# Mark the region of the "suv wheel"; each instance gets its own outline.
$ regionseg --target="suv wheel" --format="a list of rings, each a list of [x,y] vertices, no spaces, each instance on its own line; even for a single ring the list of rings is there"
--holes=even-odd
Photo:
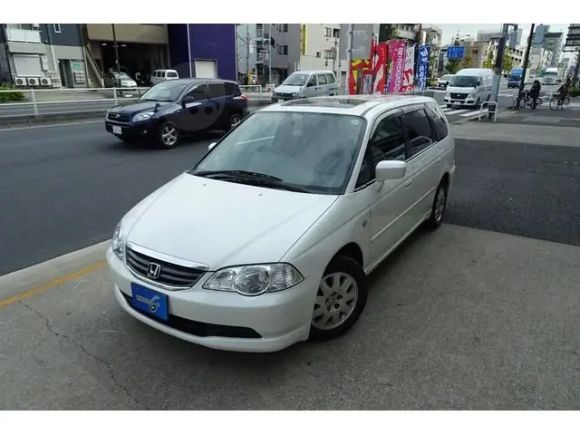
[[[164,122],[161,126],[159,130],[159,140],[162,146],[167,149],[174,148],[178,143],[180,139],[180,133],[178,128],[169,122]]]
[[[238,113],[233,113],[230,117],[228,124],[228,131],[237,126],[242,120],[242,116]]]
[[[366,303],[367,295],[367,279],[360,265],[350,257],[342,256],[332,261],[324,273],[315,299],[311,324],[310,336],[311,340],[326,340],[334,338],[342,334],[352,327],[360,316]]]

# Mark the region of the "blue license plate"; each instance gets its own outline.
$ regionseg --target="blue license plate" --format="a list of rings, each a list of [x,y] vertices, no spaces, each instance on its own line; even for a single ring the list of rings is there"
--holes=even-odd
[[[150,315],[162,320],[168,321],[168,296],[135,283],[131,283],[132,293],[132,306],[136,309]]]

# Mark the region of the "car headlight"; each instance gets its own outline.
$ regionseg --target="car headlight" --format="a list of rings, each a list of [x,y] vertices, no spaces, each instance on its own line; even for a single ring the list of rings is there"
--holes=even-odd
[[[133,118],[133,122],[138,122],[143,121],[149,119],[153,116],[154,112],[153,111],[149,111],[147,112],[141,112],[136,114]]]
[[[125,247],[125,241],[124,236],[121,229],[121,224],[119,223],[116,228],[113,235],[111,245],[113,251],[120,259],[124,259]]]
[[[227,291],[237,292],[243,295],[250,296],[259,295],[268,292],[282,291],[294,286],[303,281],[303,276],[292,265],[284,263],[273,264],[252,265],[224,268],[216,272],[204,283],[203,288],[210,290]]]
[[[299,93],[297,92],[295,92],[290,94],[292,95],[290,96],[295,97],[299,95]]]

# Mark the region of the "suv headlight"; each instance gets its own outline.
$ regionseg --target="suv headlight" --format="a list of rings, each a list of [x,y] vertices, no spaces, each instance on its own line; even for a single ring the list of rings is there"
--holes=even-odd
[[[119,223],[116,228],[113,235],[111,245],[113,251],[120,259],[124,260],[125,246],[125,241],[124,236],[121,229],[121,224]]]
[[[137,113],[137,114],[133,116],[133,122],[138,122],[143,121],[149,119],[153,116],[154,112],[152,111],[149,111],[145,112]]]
[[[203,288],[210,290],[227,291],[234,291],[247,296],[259,295],[268,292],[272,292],[284,290],[292,287],[303,281],[303,277],[292,265],[284,263],[273,264],[252,265],[224,268],[216,272],[204,283]]]

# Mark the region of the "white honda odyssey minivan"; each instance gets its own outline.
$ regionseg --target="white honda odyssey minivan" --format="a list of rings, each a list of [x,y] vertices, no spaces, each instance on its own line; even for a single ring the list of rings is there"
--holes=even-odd
[[[114,294],[127,313],[150,326],[184,340],[219,349],[259,352],[275,351],[307,339],[317,340],[334,338],[351,328],[363,311],[367,296],[367,276],[420,224],[435,230],[442,222],[455,171],[454,140],[438,104],[431,98],[415,96],[339,96],[295,100],[267,107],[249,116],[216,144],[210,145],[210,151],[191,169],[151,194],[125,215],[116,229],[107,256],[114,283]]]

